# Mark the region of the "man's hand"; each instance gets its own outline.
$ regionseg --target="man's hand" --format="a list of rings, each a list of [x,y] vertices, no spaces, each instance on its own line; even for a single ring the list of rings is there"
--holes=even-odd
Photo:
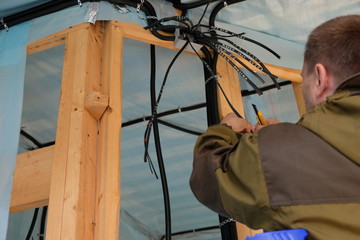
[[[222,119],[221,123],[224,123],[231,127],[234,131],[239,132],[245,133],[246,132],[250,132],[252,128],[252,125],[246,120],[238,117],[233,113],[229,113]]]
[[[267,118],[269,119],[264,119],[266,120],[266,124],[269,125],[280,123],[280,121],[278,119],[274,118]],[[260,131],[259,130],[263,127],[267,125],[262,125],[258,123],[254,126],[253,126],[251,131],[254,132]]]

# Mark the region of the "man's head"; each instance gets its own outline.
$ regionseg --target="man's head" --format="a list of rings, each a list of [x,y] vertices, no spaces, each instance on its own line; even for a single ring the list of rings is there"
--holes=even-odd
[[[360,71],[360,15],[350,15],[335,18],[324,23],[314,29],[308,38],[304,55],[304,63],[302,72],[303,82],[303,95],[305,100],[306,108],[308,109],[325,100],[327,96],[332,95],[337,87],[348,77]]]

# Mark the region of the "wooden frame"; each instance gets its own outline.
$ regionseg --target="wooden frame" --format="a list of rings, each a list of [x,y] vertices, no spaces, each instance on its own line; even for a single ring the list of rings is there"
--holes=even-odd
[[[27,53],[30,54],[62,44],[66,46],[56,140],[56,145],[18,155],[16,167],[10,208],[10,212],[16,212],[49,204],[49,213],[47,227],[47,239],[101,239],[114,240],[119,238],[120,190],[120,156],[121,118],[121,87],[123,38],[128,38],[171,49],[175,49],[172,42],[162,41],[138,25],[113,21],[98,22],[94,25],[84,23],[56,33],[28,45]],[[239,82],[236,71],[220,58],[218,65],[218,74],[223,75],[219,80],[225,91],[237,110],[243,114],[243,109]],[[297,99],[301,99],[300,85],[301,79],[299,70],[266,65],[276,76],[294,81],[294,92]],[[220,117],[231,111],[221,94],[219,98]],[[247,231],[252,231],[238,224],[239,238],[244,238],[241,234]],[[300,109],[302,108],[301,101],[297,100]]]

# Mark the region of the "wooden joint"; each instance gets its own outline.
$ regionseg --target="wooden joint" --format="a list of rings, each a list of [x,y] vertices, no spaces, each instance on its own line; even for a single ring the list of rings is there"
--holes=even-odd
[[[95,119],[100,120],[100,119],[109,105],[109,96],[105,94],[100,93],[100,92],[95,91],[88,94],[85,99],[85,107],[87,110]]]

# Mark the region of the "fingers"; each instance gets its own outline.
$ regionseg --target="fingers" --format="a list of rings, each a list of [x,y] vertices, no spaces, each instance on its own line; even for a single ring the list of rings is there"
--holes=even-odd
[[[269,125],[271,125],[280,123],[280,121],[278,119],[274,118],[267,118],[269,119],[265,119],[268,126]],[[251,131],[253,132],[257,132],[258,131],[265,126],[267,125],[263,125],[262,125],[258,123],[255,125],[254,125]]]
[[[266,121],[267,125],[270,125],[280,123],[280,121],[278,119],[274,118],[267,118]]]
[[[226,115],[221,122],[222,123],[224,123],[231,127],[234,131],[239,132],[251,132],[252,126],[247,120],[237,117],[234,113],[230,113]]]

